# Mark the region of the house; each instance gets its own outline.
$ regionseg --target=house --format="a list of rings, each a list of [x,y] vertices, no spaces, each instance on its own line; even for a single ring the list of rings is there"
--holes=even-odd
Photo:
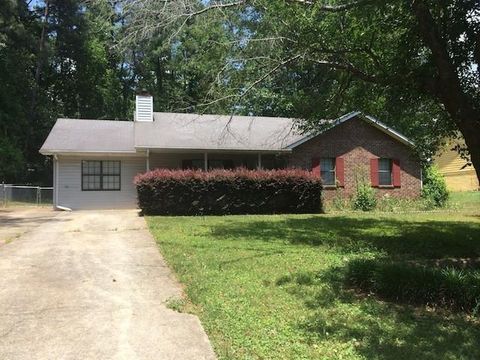
[[[271,169],[275,168],[296,167],[311,170],[323,178],[326,199],[333,198],[336,194],[349,195],[353,193],[359,181],[364,181],[378,189],[379,196],[418,197],[421,189],[421,169],[419,161],[412,150],[413,144],[405,137],[372,117],[356,112],[345,115],[332,123],[329,129],[318,134],[302,134],[295,130],[294,120],[287,118],[159,113],[153,113],[153,98],[144,94],[136,97],[135,121],[82,120],[78,119],[58,119],[40,150],[43,155],[53,156],[54,172],[54,205],[75,209],[108,208],[127,208],[136,206],[136,191],[132,181],[136,174],[155,168],[186,168],[201,169],[246,167]]]
[[[434,157],[434,162],[445,179],[447,187],[450,191],[470,191],[479,190],[480,188],[475,169],[468,161],[462,158],[456,149],[457,147],[464,148],[465,143],[462,137],[458,139],[446,139],[444,144]]]

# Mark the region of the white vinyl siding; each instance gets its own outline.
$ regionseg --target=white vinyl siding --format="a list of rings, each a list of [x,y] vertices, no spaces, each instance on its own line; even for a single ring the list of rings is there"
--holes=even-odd
[[[57,175],[58,197],[57,205],[67,207],[73,209],[104,209],[137,208],[136,191],[133,181],[135,176],[139,173],[145,172],[146,166],[146,159],[138,157],[112,157],[104,156],[86,157],[60,156],[58,159]],[[82,191],[82,160],[120,160],[121,172],[121,191]]]

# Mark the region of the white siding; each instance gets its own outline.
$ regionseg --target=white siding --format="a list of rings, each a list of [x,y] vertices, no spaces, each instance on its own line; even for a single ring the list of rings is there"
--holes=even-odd
[[[90,156],[86,157],[60,156],[58,159],[58,178],[57,183],[58,205],[74,209],[104,209],[137,208],[136,191],[133,181],[134,177],[139,173],[144,172],[146,168],[146,159],[137,157]],[[81,184],[81,160],[121,160],[121,191],[82,191]]]

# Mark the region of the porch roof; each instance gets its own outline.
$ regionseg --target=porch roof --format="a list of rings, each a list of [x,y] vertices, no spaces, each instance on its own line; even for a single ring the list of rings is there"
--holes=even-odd
[[[295,131],[293,119],[287,118],[216,115],[206,115],[171,113],[154,113],[154,122],[135,122],[135,148],[140,148],[171,150],[197,150],[220,151],[290,151],[287,146],[303,137]]]

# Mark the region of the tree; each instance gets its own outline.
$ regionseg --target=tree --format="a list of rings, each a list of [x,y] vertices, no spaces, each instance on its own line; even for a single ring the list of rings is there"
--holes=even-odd
[[[311,118],[330,117],[354,106],[374,110],[375,114],[414,133],[423,133],[433,145],[445,133],[459,130],[464,137],[473,163],[480,179],[480,66],[480,4],[474,0],[455,1],[449,0],[388,0],[325,1],[315,0],[231,0],[217,1],[177,0],[159,3],[153,0],[124,0],[125,9],[129,10],[130,25],[124,40],[154,38],[157,31],[169,32],[173,38],[190,21],[203,21],[204,15],[213,13],[228,24],[232,18],[243,20],[234,29],[235,33],[240,33],[239,46],[235,47],[231,56],[237,62],[225,72],[222,95],[218,92],[215,101],[247,98],[247,93],[255,89],[269,93],[278,93],[271,85],[275,84],[278,74],[296,81],[294,92],[306,94],[297,98],[297,105],[314,100],[308,94],[319,94],[321,106],[303,108],[307,126],[312,126]],[[232,81],[235,77],[243,82],[243,86]],[[285,94],[285,88],[279,92]]]

